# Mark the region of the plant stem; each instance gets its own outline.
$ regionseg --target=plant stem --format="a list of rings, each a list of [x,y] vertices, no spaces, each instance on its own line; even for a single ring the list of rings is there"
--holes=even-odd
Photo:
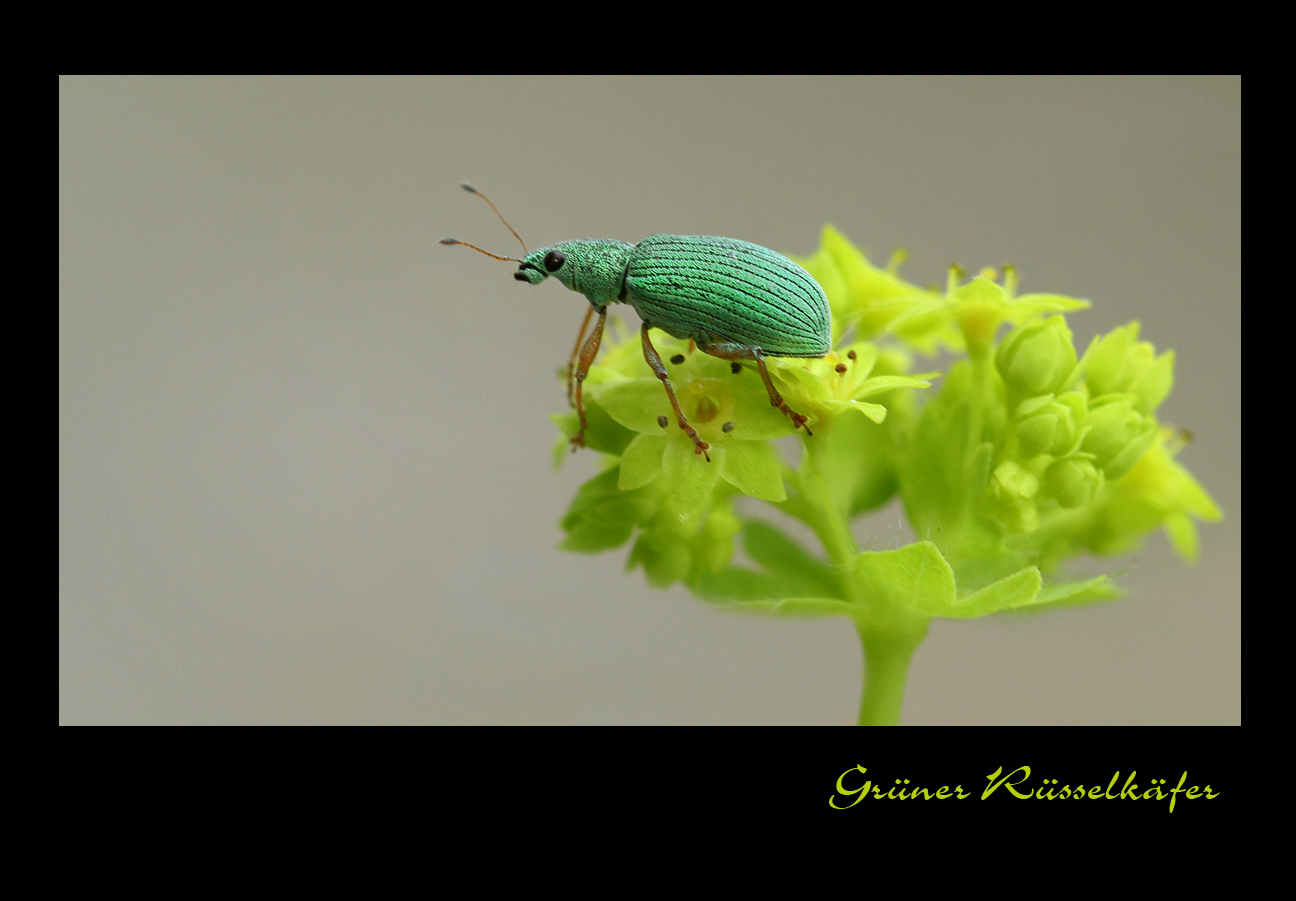
[[[855,566],[860,553],[845,517],[832,498],[821,467],[822,445],[807,441],[808,465],[800,482],[803,496],[815,513],[812,525],[836,567],[846,600],[861,612],[855,623],[861,637],[864,657],[864,680],[859,725],[899,725],[908,667],[914,653],[926,636],[928,619],[879,608],[880,598],[867,597],[855,575]]]
[[[815,509],[815,521],[812,525],[838,572],[847,600],[857,604],[862,602],[853,574],[855,561],[860,552],[842,512],[833,500],[824,477],[821,463],[824,450],[823,439],[817,444],[813,439],[806,442],[807,465],[806,469],[809,479],[801,479],[801,488]]]
[[[917,635],[896,635],[878,636],[867,633],[862,623],[857,623],[862,644],[864,661],[864,688],[860,704],[859,725],[899,726],[908,668],[913,655],[925,636],[925,628]]]
[[[970,404],[970,410],[967,448],[970,452],[981,445],[986,402],[988,375],[988,354],[984,351],[975,354],[969,351],[969,360],[971,368],[971,387],[968,393]]]

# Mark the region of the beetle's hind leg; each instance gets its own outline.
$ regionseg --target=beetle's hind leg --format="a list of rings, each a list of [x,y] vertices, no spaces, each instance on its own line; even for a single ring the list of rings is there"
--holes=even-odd
[[[708,451],[710,445],[700,439],[696,431],[687,421],[669,380],[666,368],[649,338],[649,324],[644,321],[641,332],[643,350],[646,361],[663,384],[671,404],[676,414],[679,427],[686,432],[695,445],[695,453],[700,453],[710,462]]]
[[[729,342],[721,342],[700,345],[700,349],[713,356],[727,360],[754,360],[770,397],[771,405],[776,407],[790,417],[795,429],[804,428],[808,437],[814,435],[807,424],[807,417],[795,411],[789,407],[774,386],[766,365],[764,355],[759,347]]]

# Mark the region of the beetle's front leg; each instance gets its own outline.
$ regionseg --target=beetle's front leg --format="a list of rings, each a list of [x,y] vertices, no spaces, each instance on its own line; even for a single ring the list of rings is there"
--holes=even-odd
[[[583,383],[586,377],[599,348],[607,315],[606,306],[599,310],[599,316],[593,331],[585,343],[579,358],[579,364],[575,373],[575,404],[579,416],[580,426],[579,432],[570,441],[577,446],[584,446],[584,436],[587,426],[586,416],[583,405]],[[582,334],[585,328],[582,324]]]
[[[786,403],[774,386],[768,371],[762,351],[759,347],[726,342],[720,342],[699,347],[705,352],[722,359],[731,360],[754,360],[770,397],[771,405],[778,408],[790,417],[795,429],[804,428],[808,436],[814,435],[807,424],[807,417],[791,409]]]
[[[689,436],[695,445],[695,453],[701,453],[710,462],[708,451],[710,446],[699,437],[696,431],[687,421],[676,396],[669,381],[667,370],[649,338],[649,324],[644,321],[641,331],[643,350],[646,361],[663,384],[671,404],[676,414],[679,425]]]
[[[591,304],[586,311],[569,361],[567,393],[568,393],[569,406],[575,406],[574,393],[574,378],[576,371],[578,356],[582,348],[582,343],[595,307]]]

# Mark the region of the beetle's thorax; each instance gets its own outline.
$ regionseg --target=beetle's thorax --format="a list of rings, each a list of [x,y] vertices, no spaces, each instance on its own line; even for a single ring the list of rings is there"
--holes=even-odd
[[[556,251],[566,258],[559,269],[545,273],[557,279],[569,289],[585,295],[597,309],[616,301],[622,289],[624,275],[634,246],[621,241],[583,239],[559,243],[530,253],[524,262],[529,262],[537,268],[544,268],[546,257]]]

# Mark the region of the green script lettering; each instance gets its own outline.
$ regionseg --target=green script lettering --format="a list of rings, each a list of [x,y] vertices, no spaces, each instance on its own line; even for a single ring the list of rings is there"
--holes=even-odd
[[[984,800],[1000,787],[1006,784],[1007,790],[1016,797],[1020,799],[1026,799],[1032,797],[1033,791],[1023,794],[1016,790],[1015,786],[1030,778],[1031,771],[1029,766],[1023,765],[1002,778],[997,782],[993,781],[999,776],[1004,768],[1000,767],[987,777],[990,783],[983,793],[980,799]],[[1011,777],[1025,770],[1024,775],[1012,783],[1007,782]]]
[[[845,788],[843,782],[847,775],[857,772],[861,774],[866,773],[866,768],[857,765],[841,774],[836,783],[836,791],[843,796],[855,795],[855,799],[849,804],[844,807],[838,806],[835,802],[835,796],[830,796],[829,803],[835,809],[847,809],[858,803],[862,798],[866,797],[871,783],[867,779],[860,788],[852,791]]]
[[[1177,794],[1184,791],[1183,786],[1186,779],[1186,771],[1184,771],[1176,788],[1170,790],[1171,795],[1170,800],[1170,812],[1173,813]]]

